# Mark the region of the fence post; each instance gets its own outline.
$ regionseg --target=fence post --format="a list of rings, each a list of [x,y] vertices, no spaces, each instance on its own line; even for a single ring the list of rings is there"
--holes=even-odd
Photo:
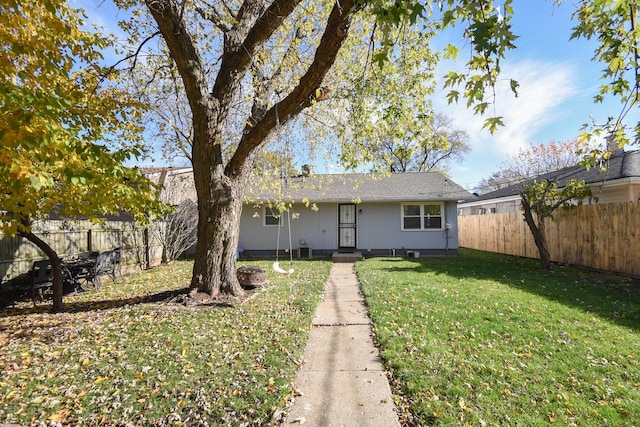
[[[92,230],[90,229],[88,230],[87,231],[87,250],[88,252],[92,252]]]
[[[145,269],[149,269],[151,267],[150,264],[150,249],[149,234],[149,230],[146,226],[143,231],[143,239],[144,251]]]

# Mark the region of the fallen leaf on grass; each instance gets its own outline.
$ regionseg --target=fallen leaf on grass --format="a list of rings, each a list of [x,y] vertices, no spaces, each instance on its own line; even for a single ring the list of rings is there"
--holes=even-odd
[[[108,379],[107,377],[98,377],[94,382],[94,384],[99,384],[104,381]]]

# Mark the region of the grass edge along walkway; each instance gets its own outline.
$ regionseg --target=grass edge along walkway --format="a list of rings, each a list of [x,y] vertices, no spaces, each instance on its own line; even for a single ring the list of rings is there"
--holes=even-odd
[[[355,265],[385,364],[394,378],[398,401],[405,407],[402,420],[409,425],[564,425],[596,426],[609,425],[635,425],[640,417],[640,297],[612,288],[615,277],[577,269],[558,267],[550,273],[541,272],[537,261],[462,249],[458,257],[443,259],[376,258]]]

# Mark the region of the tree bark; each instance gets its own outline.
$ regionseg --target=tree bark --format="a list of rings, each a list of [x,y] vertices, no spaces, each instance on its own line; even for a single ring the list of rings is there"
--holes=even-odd
[[[55,250],[51,246],[31,232],[22,232],[19,234],[34,244],[46,254],[51,263],[53,278],[53,304],[52,311],[57,313],[64,311],[63,298],[63,286],[62,265],[62,261]]]
[[[243,174],[232,180],[222,173],[222,167],[209,168],[205,165],[197,166],[194,162],[194,174],[198,195],[198,209],[199,215],[197,232],[198,236],[191,288],[215,296],[221,292],[227,293],[238,296],[244,293],[237,279],[236,272],[236,264],[240,219],[244,194],[245,180]]]
[[[538,249],[542,268],[545,271],[551,271],[551,263],[550,254],[547,245],[545,233],[545,224],[543,216],[538,218],[538,224],[534,219],[531,206],[523,193],[520,194],[523,208],[523,213],[526,222],[534,238],[535,243]]]

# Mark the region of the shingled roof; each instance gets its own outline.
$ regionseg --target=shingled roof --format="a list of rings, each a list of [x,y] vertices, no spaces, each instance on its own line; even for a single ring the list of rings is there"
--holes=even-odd
[[[317,174],[288,178],[272,184],[271,189],[265,189],[260,185],[248,189],[248,199],[255,201],[264,201],[278,199],[275,190],[285,184],[286,190],[285,198],[299,202],[306,199],[312,202],[350,202],[357,200],[364,202],[403,201],[458,201],[474,197],[469,192],[438,172],[410,172],[385,175],[361,174]],[[152,181],[164,187],[161,197],[167,203],[178,204],[186,198],[196,199],[191,168],[154,168],[143,171]]]
[[[386,175],[358,174],[330,175],[323,174],[292,178],[288,180],[290,198],[296,201],[307,199],[313,202],[350,202],[356,199],[362,202],[405,201],[457,201],[473,197],[469,192],[439,172],[409,172]],[[260,194],[257,199],[269,199],[269,194]]]
[[[600,168],[596,167],[587,170],[583,167],[578,165],[565,168],[538,176],[530,180],[525,182],[525,184],[529,182],[551,180],[558,181],[558,187],[564,187],[571,178],[579,181],[583,181],[588,184],[596,184],[630,178],[640,178],[640,150],[633,150],[635,151],[622,152],[609,158],[606,164],[606,171],[602,172]],[[481,195],[472,200],[477,201],[489,200],[518,195],[524,183],[519,183],[504,188]]]

